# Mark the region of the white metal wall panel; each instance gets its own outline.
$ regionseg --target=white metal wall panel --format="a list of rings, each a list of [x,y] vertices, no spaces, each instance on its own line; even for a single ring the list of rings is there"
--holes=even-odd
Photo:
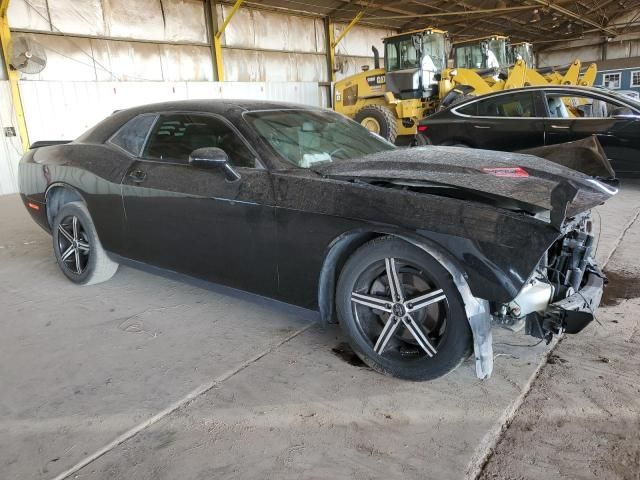
[[[223,45],[230,47],[253,49],[273,50],[287,52],[298,52],[321,53],[326,52],[323,22],[319,19],[264,11],[247,8],[240,8],[227,27],[222,39]],[[230,12],[231,6],[219,6],[217,11],[219,25],[223,22]]]
[[[132,39],[174,42],[208,43],[203,0],[15,0],[11,0],[9,7],[9,22],[12,28],[59,32],[82,35],[118,37]]]
[[[223,57],[225,69],[225,80],[237,82],[256,81],[290,81],[294,82],[305,81],[327,81],[327,67],[325,55],[319,54],[298,54],[294,53],[246,50],[224,48]]]
[[[227,27],[223,36],[225,76],[225,80],[237,82],[265,81],[270,82],[311,82],[326,81],[328,76],[325,53],[326,49],[326,39],[322,20],[300,16],[290,15],[247,8],[241,8]],[[231,7],[218,5],[218,23],[222,23],[230,11]]]
[[[170,42],[174,41],[208,43],[204,6],[204,0],[163,0],[162,4],[164,9],[165,29],[164,40]]]
[[[214,70],[211,57],[211,51],[209,47],[204,47],[188,45],[173,45],[163,44],[159,46],[161,54],[161,60],[163,79],[167,81],[213,81],[213,76]]]
[[[3,128],[14,127],[17,134],[17,125],[11,101],[10,87],[8,81],[0,81],[0,122],[2,129],[0,132],[0,195],[18,192],[17,177],[17,168],[19,160],[21,156],[21,143],[18,137],[5,137]]]
[[[46,31],[50,31],[50,26],[47,8],[47,0],[29,0],[29,4],[24,0],[10,0],[7,14],[10,26],[13,28],[19,28]]]
[[[104,82],[37,81],[21,81],[20,86],[31,143],[40,140],[73,139],[116,110],[149,103],[188,99],[224,98],[231,99],[258,99],[287,101],[317,106],[326,106],[326,97],[316,82]]]
[[[267,82],[265,85],[265,91],[266,99],[280,101],[297,103],[315,106],[325,106],[322,101],[321,88],[318,87],[317,83],[307,82]]]
[[[619,42],[610,42],[607,46],[607,59],[627,58],[631,57],[632,42],[628,41],[623,41]]]
[[[163,81],[162,64],[160,58],[160,46],[156,44],[92,39],[91,43],[96,61],[96,72],[99,80],[146,81]]]
[[[382,57],[384,52],[382,39],[396,33],[392,30],[357,26],[356,24],[346,35],[337,46],[336,53],[342,55],[350,56],[373,57],[372,46],[377,47]],[[347,25],[345,24],[336,24],[334,34],[336,39]]]
[[[103,4],[106,27],[106,33],[108,36],[162,41],[164,38],[164,24],[162,12],[159,0],[103,0]]]
[[[91,35],[96,36],[105,35],[104,19],[101,0],[48,0],[50,19],[56,30],[67,33]]]

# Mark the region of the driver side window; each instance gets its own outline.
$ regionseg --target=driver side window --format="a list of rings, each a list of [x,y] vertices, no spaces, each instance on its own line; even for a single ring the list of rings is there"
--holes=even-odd
[[[155,124],[148,141],[143,151],[142,157],[146,159],[188,164],[190,153],[199,148],[208,147],[218,147],[226,152],[232,165],[239,167],[255,167],[255,156],[244,143],[237,133],[223,121],[212,116],[193,114],[166,114],[160,116]]]

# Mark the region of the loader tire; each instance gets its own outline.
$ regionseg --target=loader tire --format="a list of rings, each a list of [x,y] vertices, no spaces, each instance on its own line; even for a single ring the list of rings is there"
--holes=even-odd
[[[397,120],[393,112],[385,106],[381,105],[370,105],[359,110],[355,116],[355,120],[369,130],[379,135],[394,144],[398,134]]]

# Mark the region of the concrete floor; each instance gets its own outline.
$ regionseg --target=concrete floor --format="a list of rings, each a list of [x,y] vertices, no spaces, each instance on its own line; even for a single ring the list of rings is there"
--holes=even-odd
[[[108,283],[83,288],[70,284],[58,270],[53,258],[50,238],[29,219],[17,196],[0,197],[0,478],[82,478],[90,479],[303,478],[473,478],[523,399],[548,352],[548,346],[514,347],[504,343],[528,345],[536,340],[497,330],[494,335],[496,358],[494,376],[486,382],[475,379],[471,360],[443,379],[428,383],[410,383],[381,376],[332,351],[344,341],[337,326],[320,330],[307,313],[273,302],[210,285],[180,282],[123,267]],[[630,184],[614,199],[601,209],[602,233],[597,254],[602,263],[609,259],[640,207],[640,184]]]

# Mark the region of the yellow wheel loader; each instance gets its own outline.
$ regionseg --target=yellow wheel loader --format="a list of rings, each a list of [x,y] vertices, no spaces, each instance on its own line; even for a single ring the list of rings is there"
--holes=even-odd
[[[583,72],[580,60],[576,60],[571,64],[560,67],[535,68],[535,57],[532,44],[526,42],[510,43],[507,36],[493,35],[454,43],[452,49],[452,54],[454,61],[454,69],[443,72],[442,79],[451,78],[450,85],[441,85],[440,91],[442,100],[441,107],[447,106],[470,95],[479,95],[493,91],[531,86],[554,84],[567,86],[571,85],[590,86],[594,83],[597,71],[596,65],[592,64]],[[485,88],[474,73],[481,77],[486,84]],[[446,96],[447,90],[451,94]]]
[[[417,134],[417,122],[437,110],[457,103],[470,96],[478,96],[499,90],[552,83],[563,85],[588,85],[594,83],[596,68],[593,63],[581,77],[581,65],[578,60],[565,68],[554,68],[543,70],[531,68],[534,58],[531,44],[526,43],[510,45],[508,37],[497,35],[459,42],[453,45],[452,52],[454,68],[447,68],[448,36],[446,31],[433,28],[427,28],[383,38],[385,51],[384,68],[380,67],[378,50],[373,47],[374,57],[374,68],[335,82],[333,109],[361,123],[368,129],[394,143],[400,136],[420,143],[421,136]]]
[[[334,109],[359,122],[372,131],[393,142],[400,136],[415,136],[417,122],[437,107],[439,74],[446,66],[448,40],[447,32],[433,28],[426,28],[389,37],[383,39],[385,51],[384,68],[380,68],[378,51],[374,48],[374,69],[365,71],[336,82],[334,88]]]

